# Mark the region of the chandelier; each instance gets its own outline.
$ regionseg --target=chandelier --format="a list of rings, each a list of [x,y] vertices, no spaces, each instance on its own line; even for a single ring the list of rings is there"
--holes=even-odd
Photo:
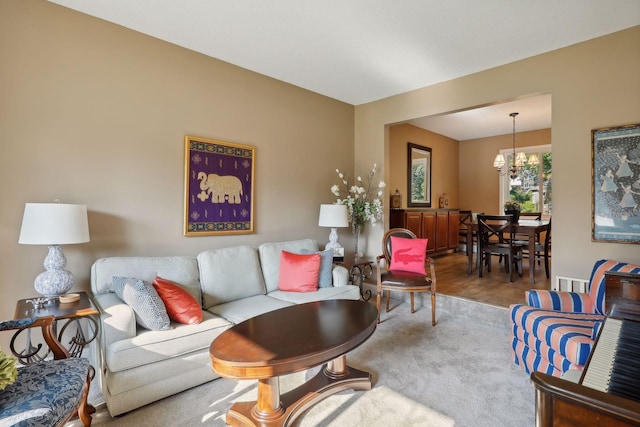
[[[509,114],[513,119],[513,137],[512,141],[513,147],[513,155],[511,159],[511,166],[503,170],[503,167],[506,163],[503,154],[498,154],[495,158],[493,165],[501,177],[509,173],[510,179],[516,179],[526,164],[533,165],[539,164],[539,160],[536,154],[531,154],[527,161],[527,156],[523,151],[516,154],[515,143],[515,118],[520,113],[514,112]]]

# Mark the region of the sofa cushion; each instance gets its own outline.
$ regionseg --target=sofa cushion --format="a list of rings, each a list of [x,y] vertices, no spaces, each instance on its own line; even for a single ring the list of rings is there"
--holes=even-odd
[[[249,245],[239,246],[205,251],[199,254],[197,258],[200,269],[200,281],[202,288],[205,309],[221,304],[249,297],[266,293],[265,287],[257,251]]]
[[[236,324],[261,314],[293,305],[293,303],[270,297],[266,295],[257,295],[214,306],[207,310]]]
[[[258,248],[260,263],[266,287],[266,292],[272,292],[278,290],[281,251],[284,250],[294,253],[302,253],[303,249],[314,252],[318,250],[318,244],[316,240],[310,239],[304,239],[295,241],[272,243],[263,243]]]
[[[347,285],[342,287],[320,288],[315,292],[305,292],[307,293],[295,292],[275,291],[268,294],[269,297],[297,304],[332,299],[347,299],[356,300],[360,299],[359,286]]]
[[[112,276],[129,277],[135,277],[143,280],[152,283],[156,276],[160,276],[166,279],[178,283],[194,297],[201,304],[201,297],[198,265],[195,257],[179,256],[170,256],[168,257],[115,257],[103,258],[96,260],[91,269],[91,289],[94,294],[113,292],[112,285]]]
[[[171,329],[170,320],[163,302],[154,287],[149,283],[137,278],[121,277],[116,277],[113,277],[113,288],[117,296],[133,309],[136,315],[136,320],[138,324],[144,328],[151,330],[167,330]]]
[[[318,282],[318,288],[329,288],[333,286],[333,279],[332,275],[333,267],[333,252],[329,249],[322,251],[316,251],[316,252],[304,249],[299,253],[305,254],[316,253],[320,254],[322,258],[321,261]]]
[[[184,324],[196,324],[202,322],[202,309],[199,303],[185,290],[176,283],[158,276],[154,280],[153,285],[165,305],[169,318],[174,321]]]
[[[107,366],[111,372],[118,372],[175,357],[179,357],[197,350],[207,350],[214,338],[233,325],[229,321],[204,311],[202,323],[190,325],[174,324],[174,329],[167,331],[140,331],[135,337],[115,342],[104,349]]]
[[[318,282],[321,259],[321,255],[317,253],[311,254],[295,254],[283,250],[281,253],[281,259],[279,279],[279,290],[295,292],[315,292],[318,288]]]

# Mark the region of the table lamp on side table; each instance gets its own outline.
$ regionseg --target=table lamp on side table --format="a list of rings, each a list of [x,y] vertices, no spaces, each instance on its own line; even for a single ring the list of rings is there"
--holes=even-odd
[[[318,225],[322,227],[331,227],[331,230],[328,243],[326,244],[325,249],[331,249],[335,256],[344,256],[343,251],[340,255],[340,249],[342,246],[338,241],[337,227],[348,227],[349,225],[347,206],[342,204],[321,204]]]
[[[62,251],[61,245],[90,242],[86,205],[55,203],[26,203],[23,218],[19,239],[19,244],[49,245],[49,251],[44,261],[45,272],[40,273],[35,279],[34,286],[36,291],[48,299],[54,299],[70,290],[74,284],[73,274],[65,269],[66,265],[66,259]]]

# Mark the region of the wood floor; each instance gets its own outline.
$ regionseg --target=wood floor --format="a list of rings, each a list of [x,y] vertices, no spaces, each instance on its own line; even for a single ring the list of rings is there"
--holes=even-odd
[[[439,256],[433,258],[435,263],[437,293],[447,295],[454,296],[498,306],[507,307],[511,304],[518,303],[524,303],[524,294],[527,289],[550,289],[550,280],[546,278],[543,263],[535,268],[535,284],[529,284],[528,260],[525,259],[522,278],[515,274],[513,282],[509,282],[509,275],[505,270],[504,263],[499,264],[497,258],[493,258],[491,273],[484,270],[482,279],[478,277],[478,273],[475,267],[472,274],[467,274],[468,258],[462,251]]]

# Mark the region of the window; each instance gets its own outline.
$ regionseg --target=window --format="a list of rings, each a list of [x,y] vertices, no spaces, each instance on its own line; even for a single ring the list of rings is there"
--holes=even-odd
[[[536,166],[526,163],[516,179],[510,179],[509,174],[501,176],[500,185],[500,212],[505,201],[511,199],[519,201],[522,205],[522,212],[542,212],[543,215],[550,216],[552,212],[552,160],[551,145],[541,145],[539,146],[517,148],[517,152],[524,152],[528,159],[533,153],[538,156],[539,162]],[[500,151],[506,160],[507,164],[511,164],[513,155],[513,149],[505,149]]]

